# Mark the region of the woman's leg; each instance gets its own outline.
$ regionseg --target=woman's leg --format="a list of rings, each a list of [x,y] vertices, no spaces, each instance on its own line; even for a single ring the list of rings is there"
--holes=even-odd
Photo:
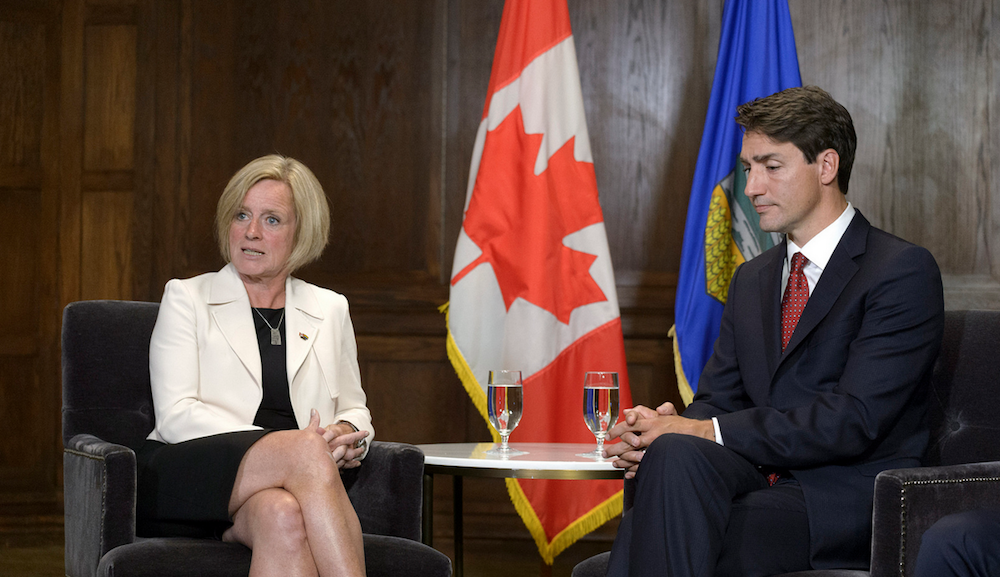
[[[243,543],[253,550],[250,572],[250,576],[283,575],[290,577],[316,577],[318,573],[308,542],[301,508],[297,500],[288,492],[283,489],[267,489],[252,495],[234,515],[233,526],[223,534],[223,541]]]
[[[330,456],[327,443],[319,434],[307,429],[302,431],[278,431],[264,436],[247,451],[239,467],[228,509],[236,522],[242,509],[248,505],[254,496],[270,489],[283,489],[297,501],[304,525],[306,539],[319,575],[324,577],[338,575],[363,577],[365,573],[363,544],[360,523],[343,486],[338,469]],[[257,536],[267,534],[273,519],[251,513],[232,536],[237,540],[251,547]]]

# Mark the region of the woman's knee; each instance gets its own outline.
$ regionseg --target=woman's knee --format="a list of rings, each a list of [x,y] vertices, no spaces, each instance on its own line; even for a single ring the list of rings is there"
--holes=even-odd
[[[306,529],[301,507],[297,499],[290,492],[283,490],[271,490],[262,493],[262,497],[256,505],[254,522],[260,531],[266,534],[273,539],[282,539],[288,547],[306,542]]]
[[[319,435],[310,432],[302,431],[295,450],[299,458],[301,468],[309,475],[315,475],[328,480],[340,478],[339,470],[331,455],[327,442]]]
[[[321,436],[311,431],[296,431],[295,441],[297,453],[307,459],[312,459],[319,456],[327,456],[330,454],[329,447],[325,439]]]
[[[239,542],[251,548],[266,547],[276,544],[289,551],[302,547],[306,541],[305,523],[300,505],[293,495],[283,489],[271,488],[254,494],[233,514],[234,526],[223,535],[223,540]]]

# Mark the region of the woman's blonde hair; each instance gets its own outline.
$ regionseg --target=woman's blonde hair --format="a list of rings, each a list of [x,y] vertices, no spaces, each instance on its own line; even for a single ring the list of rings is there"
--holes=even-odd
[[[218,201],[216,217],[216,233],[223,260],[230,262],[229,230],[234,218],[241,207],[248,190],[261,180],[270,179],[287,184],[292,193],[296,219],[296,228],[294,238],[294,247],[288,259],[289,273],[319,258],[329,241],[330,219],[330,210],[324,191],[313,173],[303,164],[295,159],[278,155],[268,155],[253,160],[238,171],[229,181]]]

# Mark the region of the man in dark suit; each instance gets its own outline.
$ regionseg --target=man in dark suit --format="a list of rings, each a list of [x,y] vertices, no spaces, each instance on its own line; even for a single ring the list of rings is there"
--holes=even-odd
[[[1000,572],[1000,509],[992,506],[948,515],[938,520],[922,535],[919,545],[914,577],[991,577]]]
[[[609,434],[622,439],[605,452],[637,482],[634,506],[623,518],[611,557],[608,575],[761,576],[808,569],[868,567],[874,476],[884,469],[918,466],[929,437],[924,421],[927,385],[943,334],[943,302],[940,272],[930,252],[875,228],[845,199],[857,140],[849,112],[820,88],[794,88],[739,106],[737,121],[745,130],[740,160],[747,177],[745,192],[757,210],[763,231],[784,233],[784,242],[741,266],[733,275],[714,351],[701,376],[695,399],[680,417],[669,402],[654,410],[637,405]]]

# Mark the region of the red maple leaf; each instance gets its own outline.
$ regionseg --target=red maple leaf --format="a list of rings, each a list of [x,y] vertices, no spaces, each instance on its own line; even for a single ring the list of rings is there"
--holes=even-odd
[[[491,263],[508,311],[516,298],[520,297],[552,313],[560,322],[568,324],[571,312],[577,307],[607,299],[588,271],[597,256],[568,248],[563,243],[564,237],[602,220],[593,163],[575,161],[573,155],[574,137],[549,158],[547,169],[540,175],[534,175],[534,167],[543,136],[525,133],[521,111],[518,106],[488,137],[485,142],[475,186],[463,226],[466,233],[482,251],[482,255],[454,276],[452,285],[456,284],[470,271],[484,262]]]

